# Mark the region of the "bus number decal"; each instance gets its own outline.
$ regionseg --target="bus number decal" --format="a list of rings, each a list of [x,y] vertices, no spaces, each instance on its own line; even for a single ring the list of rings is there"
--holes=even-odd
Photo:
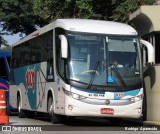
[[[116,93],[116,97],[124,97],[124,93]]]
[[[26,73],[26,89],[28,90],[30,88],[34,89],[34,80],[35,74],[34,70],[28,70]]]

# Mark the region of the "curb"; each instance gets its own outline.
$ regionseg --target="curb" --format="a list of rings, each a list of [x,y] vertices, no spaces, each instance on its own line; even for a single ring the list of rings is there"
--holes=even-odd
[[[156,126],[160,127],[160,122],[156,121],[145,121],[144,120],[143,125],[152,126]]]

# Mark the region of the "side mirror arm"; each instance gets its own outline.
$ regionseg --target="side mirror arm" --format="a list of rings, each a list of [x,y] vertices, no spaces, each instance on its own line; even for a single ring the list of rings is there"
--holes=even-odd
[[[63,35],[59,35],[59,37],[61,41],[61,48],[62,58],[67,58],[68,56],[68,45],[67,38]]]
[[[147,47],[148,55],[148,62],[149,64],[153,64],[155,61],[155,52],[153,46],[147,41],[141,39],[140,42],[141,44]]]

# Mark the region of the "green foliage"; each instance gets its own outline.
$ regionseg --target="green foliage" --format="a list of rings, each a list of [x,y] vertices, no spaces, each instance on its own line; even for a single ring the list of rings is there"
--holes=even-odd
[[[114,19],[112,20],[117,21],[125,23],[129,23],[129,15],[135,11],[139,8],[140,8],[141,5],[151,5],[157,0],[113,0],[112,3],[114,5],[116,5],[116,7],[114,11],[113,12],[113,16],[112,14],[111,19]]]
[[[87,0],[5,0],[1,0],[0,3],[0,21],[3,29],[1,31],[5,31],[7,32],[4,34],[9,34],[24,33],[27,35],[32,32],[36,30],[39,27],[41,27],[59,18],[89,18],[93,15],[92,8],[92,2],[91,0],[85,1]]]
[[[11,51],[12,49],[11,45],[10,47],[7,41],[5,40],[4,39],[1,35],[0,38],[0,51]],[[6,46],[4,47],[2,49],[2,46]]]
[[[60,13],[63,12],[63,8],[61,8],[65,5],[64,4],[63,0],[59,0],[59,3],[58,0],[34,0],[34,1],[33,5],[34,3],[33,9],[34,13],[38,15],[39,16],[40,16],[46,20],[46,22],[49,22],[55,18],[59,18],[60,17]]]
[[[115,5],[113,4],[112,3],[113,0],[93,0],[93,13],[96,14],[102,15],[101,16],[100,20],[101,19],[106,20],[111,20],[111,18],[110,18],[112,15],[114,8],[115,10]]]
[[[12,51],[12,47],[10,46],[6,46],[8,47],[1,48],[0,51]]]
[[[143,2],[142,0],[120,0],[122,1],[118,0],[115,0],[111,3],[115,5],[116,5],[116,8],[113,12],[113,16],[112,14],[111,19],[113,19],[113,20],[122,22],[127,23],[129,19],[129,15],[139,8],[140,6]]]
[[[91,17],[93,12],[92,11],[91,1],[81,0],[76,0],[75,3],[75,9],[76,9],[74,14],[72,14],[78,18],[90,18]]]
[[[8,47],[9,46],[7,41],[5,40],[4,39],[1,35],[0,38],[0,50],[2,45]]]
[[[144,3],[147,5],[152,5],[157,1],[155,0],[144,0]]]
[[[142,5],[145,4],[151,4],[155,2],[155,0],[1,0],[0,3],[0,24],[2,25],[2,29],[0,29],[0,33],[6,34],[10,34],[23,33],[28,34],[34,31],[38,28],[43,26],[59,18],[91,18],[98,19],[119,21],[121,22],[128,23],[129,17],[129,15]],[[95,14],[95,16],[98,14],[99,17],[93,17]]]
[[[0,18],[1,24],[3,27],[3,31],[6,31],[12,34],[14,33],[14,34],[19,32],[28,34],[36,30],[37,25],[38,26],[40,27],[46,24],[41,17],[34,14],[33,11],[33,6],[32,0],[2,0],[4,1],[0,1]]]
[[[61,18],[89,18],[92,14],[92,10],[91,1],[81,0],[35,0],[33,10],[34,8],[34,13],[38,15],[38,16],[42,16],[48,23],[51,22],[56,19]]]

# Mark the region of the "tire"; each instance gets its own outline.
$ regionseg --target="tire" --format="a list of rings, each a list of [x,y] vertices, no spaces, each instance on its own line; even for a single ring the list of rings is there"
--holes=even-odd
[[[143,82],[144,88],[144,92],[143,90],[144,94],[142,108],[142,112],[143,116],[141,118],[142,121],[146,121],[147,119],[147,102],[146,89],[145,84]]]
[[[41,112],[36,112],[35,115],[37,117],[41,117],[45,116],[45,114]]]
[[[141,118],[142,121],[146,121],[147,119],[147,111],[146,98],[144,98],[143,101],[142,111],[143,115]]]
[[[76,117],[72,116],[64,116],[62,120],[63,120],[63,123],[70,124],[72,125],[74,121],[75,123],[76,121]]]
[[[60,122],[59,119],[58,115],[54,114],[53,100],[54,99],[50,96],[48,97],[47,110],[48,112],[51,117],[51,122],[54,124],[58,124]]]
[[[27,111],[23,111],[25,115],[25,117],[30,118],[34,118],[35,117],[35,113],[32,111],[31,111],[25,110]]]
[[[22,110],[21,103],[21,99],[19,95],[17,98],[17,106],[18,114],[19,118],[25,118],[26,117],[24,111]]]
[[[121,124],[122,119],[120,118],[112,118],[109,120],[112,126],[120,126]]]
[[[7,105],[6,109],[6,113],[9,117],[11,114],[11,110],[10,109],[9,102],[8,101],[10,100],[6,99],[6,107]]]

